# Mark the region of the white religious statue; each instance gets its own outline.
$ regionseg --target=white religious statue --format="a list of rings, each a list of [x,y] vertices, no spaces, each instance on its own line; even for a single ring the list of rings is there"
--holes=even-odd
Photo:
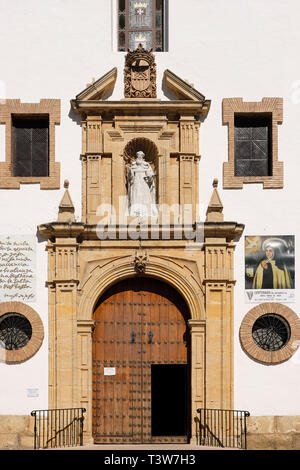
[[[128,210],[130,216],[145,217],[157,217],[158,212],[155,200],[155,180],[154,182],[155,175],[149,163],[144,160],[145,154],[141,151],[136,152],[136,160],[131,165],[128,170],[127,185],[128,183]]]

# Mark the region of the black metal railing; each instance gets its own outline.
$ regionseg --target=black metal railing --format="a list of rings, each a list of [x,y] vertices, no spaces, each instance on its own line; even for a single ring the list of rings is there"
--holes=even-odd
[[[31,414],[34,418],[34,449],[42,449],[71,446],[83,446],[83,427],[85,408],[69,408],[67,409],[32,410]]]
[[[218,447],[247,449],[247,418],[251,414],[247,411],[216,409],[198,409],[199,417],[198,440],[199,445]]]

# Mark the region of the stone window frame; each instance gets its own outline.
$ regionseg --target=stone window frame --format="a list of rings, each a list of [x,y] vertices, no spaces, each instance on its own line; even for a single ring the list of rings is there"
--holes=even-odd
[[[35,310],[29,306],[20,302],[8,302],[0,303],[0,317],[8,313],[17,313],[22,315],[30,322],[32,330],[32,334],[30,339],[24,347],[17,350],[7,350],[0,345],[0,362],[3,362],[7,364],[18,364],[26,361],[35,355],[42,345],[44,337],[44,327],[41,318]]]
[[[280,303],[271,302],[269,303],[262,303],[252,308],[244,317],[241,324],[239,333],[241,346],[245,353],[252,359],[264,365],[275,365],[286,361],[291,358],[298,348],[300,343],[300,320],[295,312],[290,308]],[[266,351],[257,345],[252,336],[252,328],[257,319],[266,314],[276,314],[284,318],[290,326],[290,337],[286,345],[277,351]]]
[[[284,183],[283,162],[278,162],[278,125],[283,123],[283,98],[277,97],[265,97],[259,102],[244,102],[242,98],[224,98],[222,102],[222,113],[223,125],[228,125],[228,162],[223,162],[223,189],[242,189],[244,183],[263,183],[263,189],[279,189],[283,188]],[[235,163],[234,146],[234,122],[235,114],[244,114],[254,113],[266,113],[271,114],[272,140],[271,147],[271,161],[272,175],[268,176],[235,176],[235,171],[234,167]]]
[[[19,99],[6,99],[0,106],[0,124],[6,124],[5,137],[5,161],[0,163],[0,189],[20,189],[20,184],[40,184],[40,189],[60,189],[60,163],[55,161],[55,126],[60,124],[60,99],[41,99],[39,103],[21,103]],[[12,115],[20,116],[45,115],[49,115],[49,175],[41,177],[37,176],[13,176],[13,170],[12,133]]]

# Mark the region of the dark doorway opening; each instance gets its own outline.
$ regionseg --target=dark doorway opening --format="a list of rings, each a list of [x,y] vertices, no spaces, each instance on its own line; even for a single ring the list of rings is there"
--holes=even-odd
[[[187,436],[188,408],[188,370],[187,365],[180,365],[152,365],[151,370],[151,400],[152,418],[151,422],[152,432],[152,436]]]

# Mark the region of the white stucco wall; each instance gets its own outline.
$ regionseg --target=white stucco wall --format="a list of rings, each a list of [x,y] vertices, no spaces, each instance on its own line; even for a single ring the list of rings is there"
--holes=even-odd
[[[300,34],[298,23],[300,8],[298,0],[226,0],[185,0],[169,0],[169,53],[156,53],[158,98],[165,99],[161,87],[163,72],[168,68],[183,79],[187,79],[212,102],[208,117],[200,128],[200,202],[204,214],[211,195],[213,178],[219,178],[219,190],[224,206],[225,220],[233,220],[246,225],[243,235],[296,235],[296,268],[298,264],[300,226],[299,222],[298,190],[300,131],[300,67],[298,57]],[[43,98],[61,98],[61,125],[56,127],[56,161],[61,162],[61,184],[66,177],[70,182],[70,191],[79,219],[81,211],[81,128],[70,109],[70,99],[83,90],[93,77],[97,79],[114,67],[118,67],[118,79],[110,101],[123,98],[123,76],[124,54],[116,52],[116,0],[25,0],[0,0],[0,98],[20,98],[22,102],[35,102]],[[261,185],[244,185],[243,190],[222,190],[222,165],[227,159],[227,127],[222,125],[222,100],[226,97],[243,97],[244,101],[259,101],[264,97],[284,97],[284,120],[279,129],[279,161],[284,161],[284,190],[263,190]],[[299,399],[300,387],[300,351],[284,364],[273,366],[263,366],[249,359],[241,349],[238,337],[239,327],[244,316],[251,307],[244,299],[244,236],[236,247],[235,262],[235,277],[237,281],[235,292],[235,408],[248,410],[254,415],[291,415],[300,413]],[[39,352],[24,364],[10,366],[0,363],[0,413],[28,413],[34,408],[48,408],[47,289],[45,285],[47,271],[46,242],[38,241],[37,246],[38,274],[37,301],[31,305],[41,316],[45,329],[45,340]],[[0,190],[1,234],[36,233],[37,224],[57,219],[58,204],[64,192],[63,185],[61,190],[41,191],[38,185],[22,185],[20,190]],[[4,126],[0,126],[0,162],[5,160]],[[27,398],[28,388],[39,389],[39,398]],[[295,303],[289,305],[295,312],[299,313],[299,295]]]

